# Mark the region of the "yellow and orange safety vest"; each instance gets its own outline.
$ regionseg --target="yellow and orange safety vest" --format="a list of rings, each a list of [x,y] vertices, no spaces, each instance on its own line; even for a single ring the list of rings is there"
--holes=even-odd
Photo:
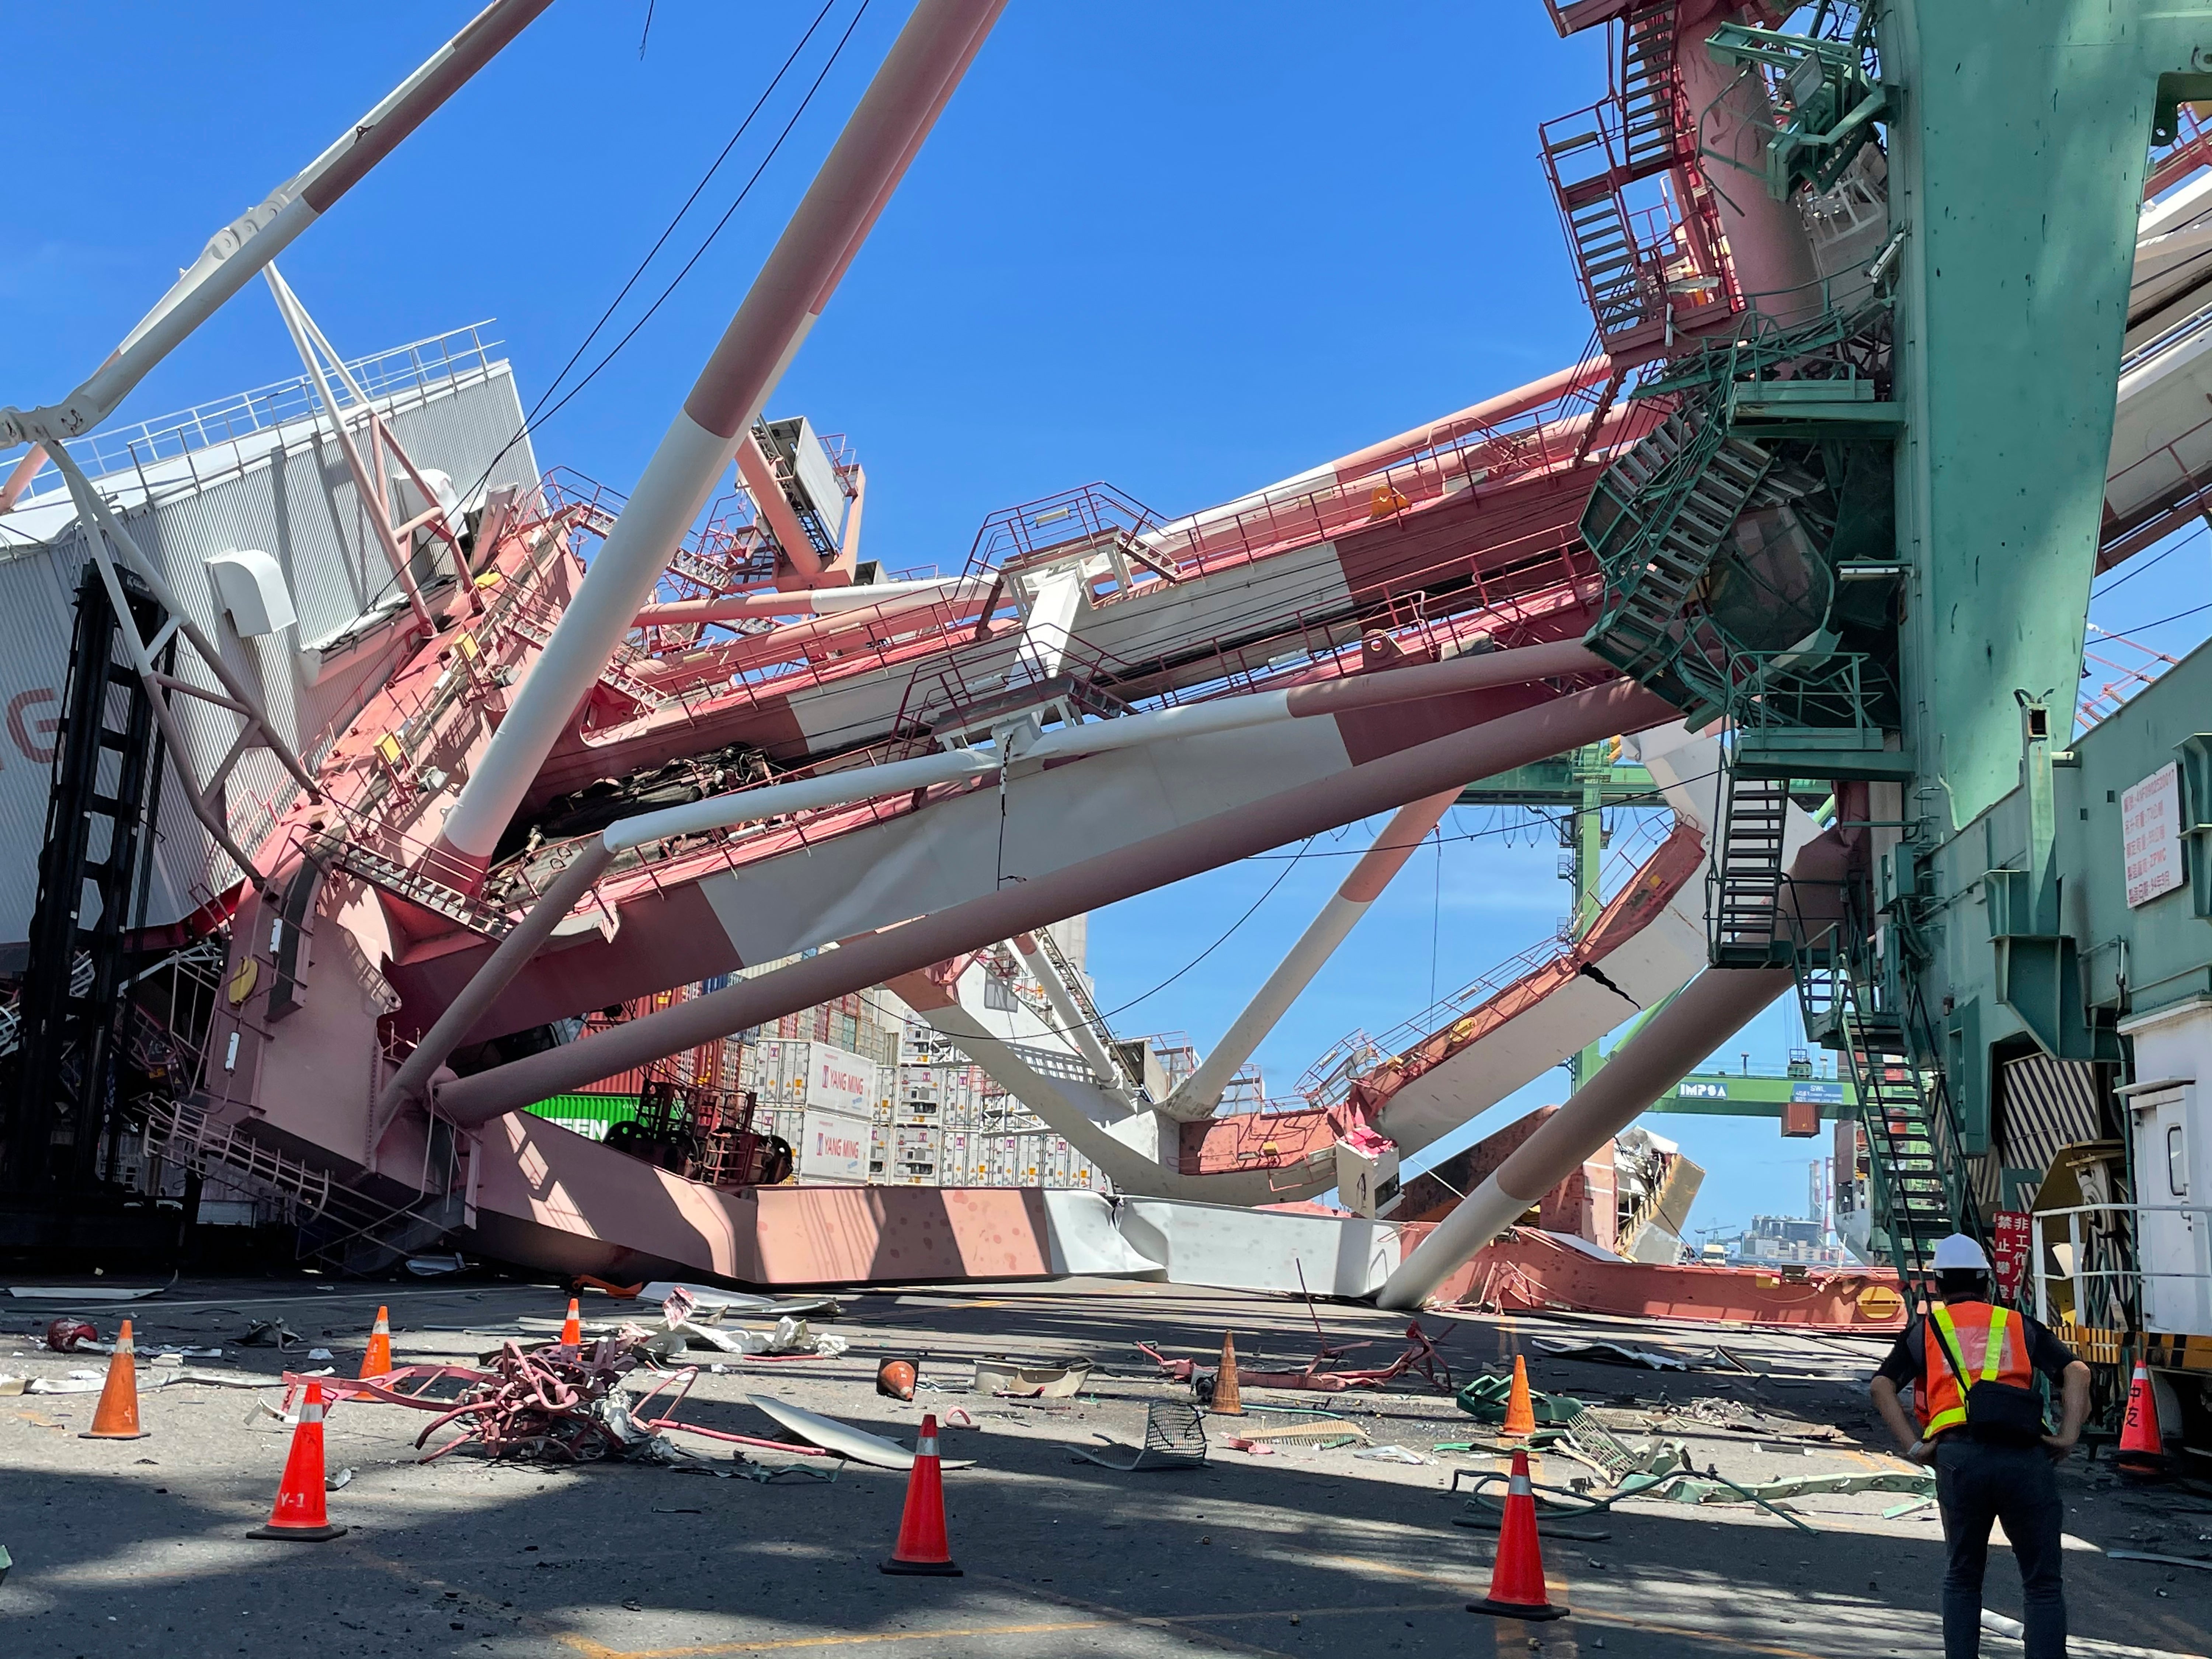
[[[1924,1331],[1923,1376],[1917,1393],[1916,1406],[1925,1437],[1930,1438],[1966,1422],[1966,1393],[1976,1382],[1991,1381],[2024,1388],[2033,1382],[2025,1322],[2017,1311],[1971,1301],[1954,1307],[1937,1303],[1928,1316],[1933,1328]],[[1949,1355],[1956,1355],[1965,1379],[1952,1370]]]

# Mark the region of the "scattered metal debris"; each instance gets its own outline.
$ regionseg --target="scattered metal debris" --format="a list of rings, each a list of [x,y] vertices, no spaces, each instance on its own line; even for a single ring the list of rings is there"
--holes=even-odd
[[[970,1392],[1024,1398],[1065,1398],[1075,1395],[1089,1382],[1095,1362],[1086,1357],[1073,1357],[1059,1362],[1033,1364],[1009,1356],[986,1356],[976,1359]]]
[[[904,1473],[913,1468],[915,1454],[894,1442],[785,1402],[758,1395],[747,1395],[746,1401],[787,1430],[812,1444],[851,1460]],[[970,1467],[972,1461],[943,1459],[939,1466],[947,1468]]]
[[[143,1300],[161,1295],[177,1283],[179,1275],[175,1273],[166,1285],[149,1287],[102,1286],[9,1286],[9,1295],[17,1299],[76,1304],[96,1302],[112,1303]]]
[[[1142,1446],[1130,1447],[1101,1433],[1097,1437],[1110,1449],[1133,1454],[1127,1462],[1113,1462],[1087,1448],[1073,1448],[1074,1458],[1121,1472],[1133,1472],[1202,1468],[1206,1465],[1207,1449],[1203,1415],[1195,1405],[1186,1401],[1148,1401],[1145,1438]]]
[[[836,1318],[842,1310],[835,1297],[823,1296],[775,1297],[687,1282],[653,1281],[634,1290],[637,1298],[665,1304],[679,1297],[686,1300],[687,1317],[695,1312],[715,1315],[734,1312],[757,1317],[779,1318],[787,1316]]]
[[[1503,1422],[1512,1383],[1510,1375],[1498,1374],[1477,1377],[1461,1389],[1455,1398],[1459,1409],[1481,1422]],[[1583,1401],[1564,1395],[1552,1395],[1532,1389],[1529,1395],[1535,1421],[1540,1424],[1565,1424],[1589,1409]]]
[[[1568,1341],[1536,1338],[1532,1344],[1551,1358],[1638,1367],[1656,1370],[1690,1371],[1695,1368],[1689,1362],[1669,1353],[1607,1341]]]
[[[1384,1443],[1356,1452],[1353,1456],[1360,1460],[1419,1466],[1426,1466],[1431,1460],[1395,1443]]]
[[[1348,1419],[1333,1413],[1285,1407],[1247,1405],[1247,1414],[1263,1420],[1249,1421],[1240,1427],[1240,1437],[1254,1442],[1313,1443],[1320,1450],[1367,1443],[1369,1438],[1365,1430]],[[1271,1422],[1263,1419],[1272,1415],[1282,1420]]]
[[[284,1324],[281,1319],[253,1321],[245,1334],[234,1340],[240,1346],[274,1346],[281,1353],[304,1346],[306,1340]]]
[[[1333,1346],[1323,1344],[1305,1368],[1298,1371],[1265,1371],[1239,1364],[1237,1373],[1240,1387],[1334,1393],[1357,1388],[1380,1389],[1403,1375],[1417,1375],[1440,1392],[1451,1393],[1452,1381],[1449,1367],[1442,1361],[1437,1345],[1414,1320],[1407,1328],[1407,1347],[1388,1366],[1364,1370],[1339,1368],[1344,1356],[1375,1344],[1363,1341]],[[1133,1345],[1158,1366],[1161,1376],[1171,1382],[1189,1382],[1200,1403],[1210,1403],[1213,1374],[1190,1359],[1171,1359],[1150,1345],[1140,1342]]]
[[[684,1340],[668,1350],[671,1354],[694,1345],[749,1357],[805,1358],[833,1358],[846,1352],[848,1346],[846,1339],[833,1333],[814,1333],[805,1319],[785,1315],[767,1332],[744,1326],[726,1329],[686,1318],[670,1322],[666,1329]]]
[[[582,1462],[629,1452],[653,1436],[633,1419],[616,1386],[642,1361],[641,1344],[603,1338],[576,1351],[553,1347],[528,1352],[513,1340],[503,1345],[488,1375],[479,1377],[423,1430],[415,1443],[419,1449],[441,1428],[458,1426],[462,1431],[422,1459],[432,1462],[467,1443],[480,1444],[489,1456]]]
[[[2123,1548],[2111,1548],[2105,1552],[2106,1559],[2135,1561],[2158,1565],[2187,1567],[2201,1570],[2212,1570],[2212,1558],[2203,1558],[2179,1556],[2137,1551]]]
[[[23,1392],[37,1395],[63,1395],[100,1392],[104,1385],[104,1375],[99,1372],[78,1371],[62,1378],[35,1378],[28,1381]],[[138,1386],[142,1391],[161,1386],[167,1378],[148,1377],[140,1379]]]

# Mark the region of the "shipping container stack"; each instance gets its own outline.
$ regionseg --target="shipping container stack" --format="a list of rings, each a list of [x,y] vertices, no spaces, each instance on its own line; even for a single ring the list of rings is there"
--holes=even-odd
[[[870,1079],[866,1108],[874,1131],[889,1123],[902,1035],[896,1024],[885,1024],[885,1011],[872,993],[859,993],[788,1016],[746,1035],[739,1065],[749,1073],[759,1101],[755,1117],[763,1128],[798,1147],[802,1143],[805,1111],[810,1103],[809,1073],[826,1056],[842,1072],[860,1072]],[[884,1143],[878,1133],[871,1137],[868,1178],[881,1179],[883,1172],[875,1168]]]
[[[888,1183],[947,1186],[1035,1186],[1109,1189],[1108,1182],[1079,1152],[1003,1091],[940,1034],[916,1018],[907,1022],[892,1107],[877,1132],[882,1164],[873,1176]]]
[[[827,1063],[834,1073],[868,1079],[865,1179],[873,1183],[933,1186],[1034,1186],[1111,1189],[1092,1164],[888,992],[877,989],[850,994],[533,1108],[537,1115],[601,1140],[614,1123],[635,1118],[640,1091],[651,1076],[705,1087],[751,1091],[756,1098],[753,1127],[804,1153],[807,1108],[824,1106],[818,1085],[810,1093],[810,1077]],[[634,1018],[726,983],[718,980],[627,1005],[618,1018]],[[617,1023],[617,1017],[599,1013],[584,1023],[586,1030]],[[811,1179],[802,1159],[797,1178]]]

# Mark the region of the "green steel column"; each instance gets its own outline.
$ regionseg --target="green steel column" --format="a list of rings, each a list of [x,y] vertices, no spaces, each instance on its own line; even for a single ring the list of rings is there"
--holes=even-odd
[[[2027,931],[2037,935],[2057,935],[2061,930],[2057,866],[2054,856],[2056,839],[2055,782],[2052,773],[2053,736],[2050,729],[2051,708],[2041,700],[2021,697],[2020,712],[2024,782],[2028,806],[2028,885],[2031,901]]]
[[[1896,292],[1896,395],[1907,415],[1896,474],[1898,549],[1915,568],[1905,639],[1909,732],[1921,777],[1947,795],[1953,826],[1962,825],[2018,784],[2017,690],[2070,702],[2078,672],[2110,444],[2140,194],[2159,97],[2212,94],[2212,0],[1887,0],[1877,27],[1883,82],[1892,89],[1889,161],[1892,224],[1905,230]]]
[[[1593,925],[1601,911],[1600,883],[1603,843],[1601,810],[1605,797],[1605,786],[1612,769],[1608,744],[1595,744],[1576,750],[1571,759],[1571,775],[1581,788],[1581,799],[1572,819],[1573,888],[1572,934],[1579,939]],[[1598,1071],[1604,1060],[1596,1039],[1572,1056],[1569,1066],[1574,1088],[1579,1089]]]

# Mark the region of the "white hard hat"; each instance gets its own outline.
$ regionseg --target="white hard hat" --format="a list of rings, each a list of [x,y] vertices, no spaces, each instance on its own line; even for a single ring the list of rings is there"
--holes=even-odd
[[[1982,1246],[1969,1235],[1955,1233],[1938,1241],[1935,1249],[1932,1266],[1937,1270],[1966,1270],[1990,1271],[1990,1265]]]

